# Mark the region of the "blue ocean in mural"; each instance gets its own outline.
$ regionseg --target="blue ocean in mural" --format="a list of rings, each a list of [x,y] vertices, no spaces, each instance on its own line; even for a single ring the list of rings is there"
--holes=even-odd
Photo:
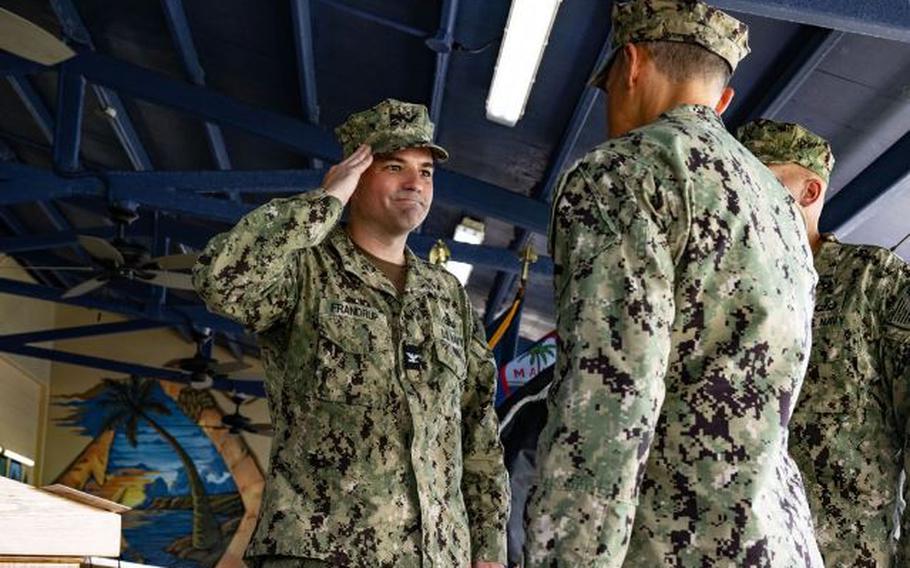
[[[179,558],[165,551],[170,545],[179,539],[191,533],[192,529],[192,510],[145,510],[137,509],[125,515],[123,536],[131,548],[123,554],[123,559],[153,565],[183,568],[199,568],[199,562]],[[222,516],[218,516],[220,522],[225,522],[229,518]],[[142,543],[136,547],[133,543]]]
[[[123,518],[123,559],[155,565],[192,568],[214,566],[230,539],[243,513],[243,506],[234,480],[223,459],[209,437],[154,380],[133,378],[116,381],[109,380],[85,393],[65,398],[59,405],[70,408],[68,416],[57,423],[75,428],[95,441],[107,431],[109,443],[104,483],[100,486],[88,484],[84,489],[133,507]],[[200,541],[194,540],[194,509],[198,509],[195,519],[198,524],[195,535]],[[194,499],[193,478],[197,479]]]

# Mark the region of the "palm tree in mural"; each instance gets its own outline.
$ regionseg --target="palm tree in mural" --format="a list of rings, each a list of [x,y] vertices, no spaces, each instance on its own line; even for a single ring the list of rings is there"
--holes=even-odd
[[[206,494],[204,484],[191,458],[176,439],[152,417],[153,414],[170,415],[170,410],[161,402],[155,399],[154,392],[155,380],[132,376],[126,380],[104,379],[102,398],[99,402],[106,411],[103,424],[103,430],[123,427],[128,441],[134,447],[138,445],[137,432],[141,420],[148,423],[172,448],[180,459],[188,477],[193,505],[193,528],[192,539],[193,547],[197,549],[211,549],[220,543],[221,532]]]

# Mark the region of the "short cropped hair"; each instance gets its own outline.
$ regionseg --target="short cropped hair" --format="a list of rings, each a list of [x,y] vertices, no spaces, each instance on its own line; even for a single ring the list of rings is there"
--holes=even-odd
[[[655,41],[653,42],[642,42],[638,44],[645,47],[652,57],[658,70],[673,82],[678,83],[694,79],[709,82],[717,82],[721,88],[726,87],[730,80],[732,73],[730,66],[722,57],[697,44],[665,41]]]

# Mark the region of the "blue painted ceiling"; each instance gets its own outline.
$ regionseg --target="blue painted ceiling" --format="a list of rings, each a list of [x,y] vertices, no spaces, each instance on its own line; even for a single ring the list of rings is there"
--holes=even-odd
[[[100,0],[0,0],[0,4],[77,46],[158,74],[105,91],[90,76],[84,99],[77,170],[64,175],[97,181],[101,189],[92,195],[39,202],[27,198],[29,171],[15,184],[0,166],[0,191],[19,194],[0,209],[0,250],[24,238],[107,227],[106,175],[146,168],[154,172],[300,170],[316,169],[337,153],[330,131],[350,113],[391,97],[429,104],[439,114],[438,141],[453,154],[445,169],[462,175],[446,182],[451,199],[439,198],[421,232],[425,239],[449,238],[463,215],[486,221],[488,247],[517,248],[522,221],[502,213],[527,211],[545,194],[555,173],[604,138],[603,96],[586,90],[585,83],[607,40],[610,2],[599,0],[563,0],[524,118],[512,129],[485,120],[484,105],[510,3],[506,0],[295,0],[270,2],[179,0],[112,2]],[[843,198],[837,213],[847,221],[862,212],[864,223],[843,224],[855,238],[894,244],[910,230],[904,216],[878,224],[873,220],[906,194],[910,153],[886,151],[905,141],[910,125],[910,19],[896,0],[889,20],[878,13],[855,14],[849,3],[829,0],[806,7],[804,1],[726,1],[750,26],[753,52],[733,78],[737,96],[725,118],[730,126],[773,111],[776,118],[801,122],[832,141],[839,161],[830,196],[857,188],[851,201]],[[53,146],[73,131],[53,132],[59,121],[57,68],[9,73],[23,62],[8,58],[2,65],[8,80],[0,82],[0,156],[49,173],[55,169]],[[223,95],[250,108],[271,111],[308,137],[298,145],[267,139],[232,119],[244,113],[230,108],[222,124],[206,126],[203,100],[177,94],[191,109],[177,110],[146,92],[171,80]],[[166,237],[172,251],[196,249],[229,224],[227,218],[208,218],[203,201],[199,208],[143,205],[128,232],[161,252]],[[96,293],[91,302],[155,318],[154,303],[165,308],[174,323],[199,316],[198,302],[191,293],[170,292],[165,296],[141,284],[121,283]],[[475,270],[468,287],[478,310],[495,314],[514,293],[514,279],[499,274],[489,262]],[[545,268],[531,279],[522,334],[533,339],[553,327],[553,298]],[[34,267],[85,262],[75,246],[13,252],[16,259]],[[269,192],[252,182],[231,206],[252,206],[290,190]],[[41,285],[61,289],[79,280],[78,275],[39,273]],[[228,201],[219,181],[201,183],[205,200]],[[433,37],[451,47],[444,66],[426,41]],[[295,26],[296,7],[309,6],[309,30]],[[180,175],[159,183],[160,192],[181,191]],[[446,7],[455,9],[450,42],[444,35]],[[541,254],[546,250],[539,224],[529,238]],[[175,6],[189,34],[175,34]],[[313,60],[297,55],[311,41]],[[444,85],[434,102],[434,79]],[[317,96],[308,104],[302,84]],[[121,108],[109,99],[120,90]],[[159,178],[147,177],[153,191]],[[506,193],[489,192],[490,183]]]

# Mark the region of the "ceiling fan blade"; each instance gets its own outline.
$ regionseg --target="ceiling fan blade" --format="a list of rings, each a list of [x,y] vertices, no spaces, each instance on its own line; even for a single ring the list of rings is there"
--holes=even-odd
[[[209,367],[210,370],[219,375],[227,375],[231,373],[237,372],[251,368],[251,365],[245,363],[240,361],[234,361],[236,362],[215,363]]]
[[[164,270],[189,270],[193,268],[198,257],[198,254],[174,254],[155,258],[150,261],[149,268],[158,268]]]
[[[274,430],[271,424],[265,423],[255,423],[253,424],[248,424],[244,425],[241,429],[251,433],[260,435],[269,436],[274,436]]]
[[[54,65],[75,56],[75,52],[59,39],[42,28],[10,11],[0,8],[0,49],[10,52],[21,57],[47,66]]]
[[[146,282],[172,289],[194,291],[195,289],[190,275],[184,273],[152,270],[148,270],[152,277],[148,279],[142,279]]]
[[[92,257],[102,261],[112,262],[117,266],[121,266],[125,264],[124,258],[121,252],[114,247],[110,242],[104,239],[97,237],[85,235],[78,235],[77,237],[80,244]]]
[[[177,359],[173,359],[165,363],[163,366],[167,368],[173,368],[182,369],[188,360],[189,359],[183,358],[179,358]]]
[[[109,280],[100,276],[83,282],[71,288],[62,294],[60,298],[71,298],[83,295],[104,286]]]

